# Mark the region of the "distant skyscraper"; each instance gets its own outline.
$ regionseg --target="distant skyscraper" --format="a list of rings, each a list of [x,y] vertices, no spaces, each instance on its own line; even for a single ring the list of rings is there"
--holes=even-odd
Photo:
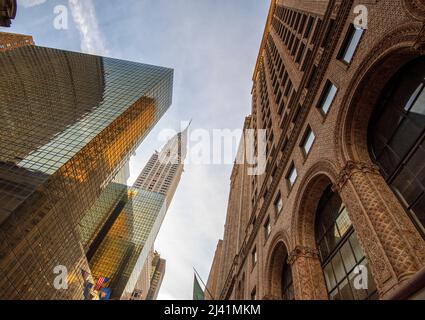
[[[87,255],[96,253],[97,244],[102,242],[99,233],[105,232],[115,213],[105,207],[97,211],[89,211],[105,192],[111,194],[110,206],[114,206],[113,199],[128,193],[113,178],[120,176],[122,168],[128,161],[130,156],[171,104],[173,73],[170,69],[90,55],[34,46],[23,46],[0,54],[0,78],[8,80],[0,82],[0,299],[83,299],[84,281],[81,270],[90,271]],[[56,279],[63,274],[64,266],[68,273],[68,290],[54,285]],[[126,236],[133,231],[133,220],[129,219],[122,222],[127,227],[121,230]],[[138,197],[129,192],[127,197]],[[160,208],[162,199],[157,195]]]
[[[98,238],[88,242],[92,244],[87,249],[87,255],[94,278],[105,277],[110,279],[109,287],[112,291],[112,299],[143,299],[156,297],[158,291],[162,281],[158,281],[158,275],[161,279],[165,271],[165,266],[152,266],[155,256],[153,249],[154,243],[166,213],[181,177],[186,150],[187,129],[171,139],[160,152],[155,152],[132,187],[127,189],[126,185],[111,183],[107,189],[108,193],[103,195],[94,207],[89,210],[87,220],[95,221],[102,230],[90,233]],[[98,220],[99,216],[109,216],[108,221],[103,222]],[[108,215],[101,212],[113,212]]]
[[[167,209],[171,201],[175,192],[184,168],[183,163],[186,156],[187,129],[180,133],[179,133],[165,145],[161,152],[155,152],[150,159],[137,179],[133,186],[136,188],[159,193],[165,195],[167,200]]]
[[[148,295],[147,294],[146,300],[156,300],[158,296],[159,292],[165,273],[166,264],[166,260],[162,259],[161,259],[159,254],[155,252],[154,254],[154,258],[152,262],[152,267],[153,267]]]
[[[16,0],[0,0],[0,26],[5,27],[10,27],[11,23],[11,19],[14,19],[16,15],[17,8],[17,4]]]
[[[34,45],[34,42],[32,37],[27,35],[8,33],[0,32],[0,52],[4,52],[5,51],[14,49],[18,47],[26,46],[30,45]]]

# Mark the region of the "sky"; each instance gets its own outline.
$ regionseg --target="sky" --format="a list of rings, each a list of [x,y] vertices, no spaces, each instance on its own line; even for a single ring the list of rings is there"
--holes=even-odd
[[[172,68],[174,73],[173,104],[167,112],[137,150],[136,155],[131,159],[129,184],[133,183],[151,155],[165,143],[160,135],[163,129],[181,130],[181,122],[193,121],[189,130],[204,129],[242,129],[244,118],[251,112],[252,76],[269,7],[269,0],[127,0],[123,1],[105,0],[18,0],[18,14],[11,27],[2,31],[32,35],[37,45],[100,55]],[[199,272],[203,281],[207,281],[218,239],[223,237],[232,165],[195,164],[185,163],[185,170],[171,205],[156,241],[155,248],[167,262],[166,273],[158,299],[192,299],[194,268]]]

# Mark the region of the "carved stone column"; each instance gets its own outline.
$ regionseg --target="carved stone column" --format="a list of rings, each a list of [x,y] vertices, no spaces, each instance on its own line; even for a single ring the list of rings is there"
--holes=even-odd
[[[425,244],[396,197],[383,178],[376,166],[366,163],[349,161],[339,175],[338,180],[334,187],[340,194],[347,208],[355,230],[370,265],[380,296],[384,297],[415,273],[425,264]]]
[[[293,279],[295,296],[296,300],[328,300],[328,295],[319,257],[317,250],[308,247],[298,246],[288,255],[288,264],[291,264]]]

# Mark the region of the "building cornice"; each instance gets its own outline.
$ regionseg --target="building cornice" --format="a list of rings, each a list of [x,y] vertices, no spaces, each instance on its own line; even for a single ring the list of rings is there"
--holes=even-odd
[[[252,79],[255,81],[258,70],[262,59],[262,55],[265,45],[268,33],[269,33],[270,28],[274,12],[277,5],[277,0],[271,0],[271,2],[267,18],[266,23],[261,42],[258,55],[257,58]]]

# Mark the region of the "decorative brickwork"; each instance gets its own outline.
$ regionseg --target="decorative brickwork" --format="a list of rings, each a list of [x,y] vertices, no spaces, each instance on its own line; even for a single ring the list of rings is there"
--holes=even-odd
[[[412,284],[425,266],[425,243],[401,201],[383,177],[377,164],[372,161],[370,146],[368,142],[370,123],[385,88],[394,75],[408,63],[425,52],[425,2],[421,0],[337,1],[273,0],[253,77],[252,106],[248,127],[268,130],[268,166],[265,174],[257,177],[246,177],[243,170],[234,171],[223,248],[227,248],[218,259],[225,266],[216,287],[223,299],[241,298],[250,299],[252,291],[264,299],[281,299],[285,280],[279,272],[287,262],[291,267],[295,299],[332,299],[331,287],[322,269],[327,264],[318,255],[315,230],[317,213],[320,202],[329,186],[338,194],[351,221],[351,232],[357,238],[378,292],[367,294],[367,298],[384,298],[396,296],[401,287],[406,297],[406,282],[417,290],[418,284]],[[356,44],[350,35],[355,17],[354,8],[358,3],[368,7],[368,29],[362,31]],[[303,140],[309,129],[315,135],[310,150],[306,153]],[[288,184],[288,173],[293,166],[298,173],[294,184]],[[240,198],[245,210],[234,210],[232,203]],[[271,235],[265,235],[266,221],[271,223]],[[354,46],[345,61],[344,56],[350,43]],[[362,298],[362,294],[353,290],[352,298]],[[233,232],[239,232],[239,242],[235,244]],[[249,221],[248,225],[238,226],[236,221]],[[239,287],[243,287],[242,294],[235,294]],[[253,264],[253,251],[258,262]]]

